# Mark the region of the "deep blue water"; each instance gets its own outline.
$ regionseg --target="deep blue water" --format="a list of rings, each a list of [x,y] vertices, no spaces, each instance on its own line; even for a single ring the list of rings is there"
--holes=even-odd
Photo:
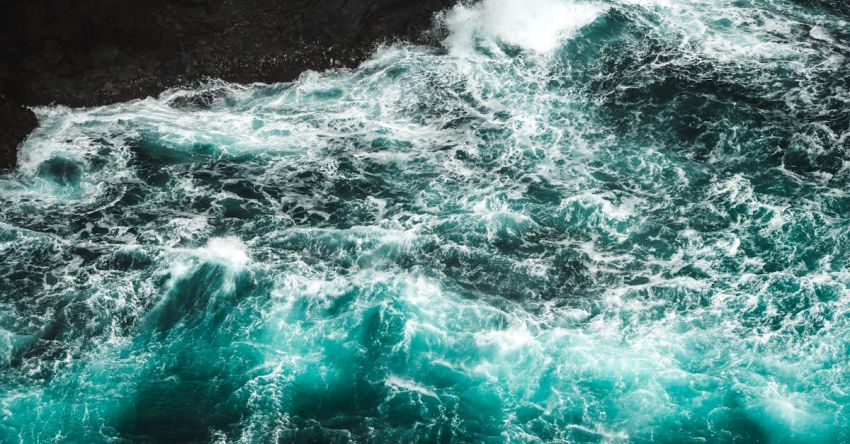
[[[566,0],[488,0],[442,13],[435,24],[443,46],[386,45],[358,69],[303,74],[295,83],[240,85],[215,81],[142,100],[89,109],[37,108],[40,126],[21,148],[19,169],[0,177],[0,442],[647,442],[836,443],[850,441],[850,23],[837,6],[785,0],[624,0],[589,2]]]

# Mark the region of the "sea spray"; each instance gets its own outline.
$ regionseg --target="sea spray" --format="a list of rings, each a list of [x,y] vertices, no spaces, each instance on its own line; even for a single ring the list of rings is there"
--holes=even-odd
[[[789,1],[737,2],[488,0],[442,12],[437,26],[447,33],[439,49],[400,44],[382,47],[359,69],[304,73],[295,83],[239,85],[216,81],[142,100],[89,109],[37,108],[41,126],[21,148],[18,170],[0,177],[0,425],[0,441],[263,442],[843,442],[850,439],[848,348],[850,341],[850,215],[850,115],[846,18]]]

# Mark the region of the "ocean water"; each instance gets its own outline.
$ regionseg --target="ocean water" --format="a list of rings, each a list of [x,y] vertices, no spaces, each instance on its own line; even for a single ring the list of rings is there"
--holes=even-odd
[[[850,20],[840,3],[780,0],[612,0],[485,0],[446,11],[434,18],[439,47],[386,44],[358,69],[305,73],[293,83],[241,85],[214,81],[151,98],[96,108],[38,107],[40,126],[20,149],[18,170],[0,176],[0,442],[286,442],[837,443],[850,441]]]

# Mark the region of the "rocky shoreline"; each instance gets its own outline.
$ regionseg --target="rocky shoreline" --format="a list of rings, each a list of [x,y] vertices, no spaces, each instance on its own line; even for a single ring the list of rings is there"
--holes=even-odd
[[[429,34],[434,12],[451,6],[457,0],[328,0],[324,1],[226,0],[81,0],[70,2],[58,0],[32,0],[27,2],[9,2],[0,8],[0,169],[15,168],[17,146],[38,124],[28,107],[43,105],[96,106],[154,95],[170,87],[192,83],[208,77],[238,82],[277,82],[291,80],[304,71],[354,66],[364,59],[379,42],[397,39],[426,43],[434,40]]]

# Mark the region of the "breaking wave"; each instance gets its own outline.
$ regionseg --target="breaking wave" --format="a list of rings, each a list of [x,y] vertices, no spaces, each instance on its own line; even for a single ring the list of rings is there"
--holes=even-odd
[[[70,441],[367,442],[845,442],[850,439],[850,117],[850,22],[829,2],[616,0],[610,2],[487,0],[443,12],[437,17],[438,49],[398,43],[382,47],[358,69],[305,73],[294,83],[241,85],[215,81],[151,98],[96,108],[37,108],[40,126],[21,147],[18,170],[0,178],[0,442]]]

